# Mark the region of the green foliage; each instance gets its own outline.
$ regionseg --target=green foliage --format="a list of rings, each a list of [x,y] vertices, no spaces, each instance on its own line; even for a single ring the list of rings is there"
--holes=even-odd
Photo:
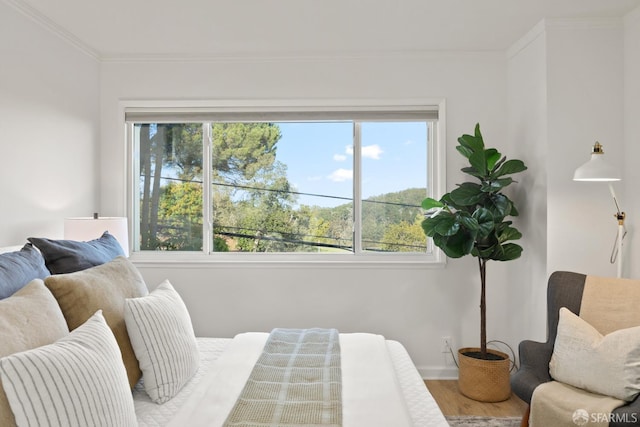
[[[424,210],[438,210],[423,220],[422,225],[424,233],[451,258],[458,258],[470,254],[485,260],[507,261],[520,257],[522,249],[518,244],[506,242],[519,239],[521,235],[505,218],[509,216],[517,216],[518,212],[513,203],[502,191],[506,187],[515,181],[506,175],[519,173],[527,169],[521,160],[508,160],[495,149],[486,148],[478,124],[473,135],[463,135],[458,140],[459,144],[456,148],[469,162],[470,166],[461,170],[480,182],[464,182],[438,200],[427,198],[421,202]]]
[[[265,168],[269,168],[275,161],[276,155],[276,143],[281,137],[280,129],[277,125],[270,123],[215,123],[212,130],[213,138],[213,147],[212,166],[215,173],[223,177],[226,182],[237,182],[241,180],[251,180],[257,172]]]
[[[426,247],[426,239],[421,227],[421,220],[419,216],[417,216],[412,224],[404,220],[399,223],[389,225],[384,233],[382,246],[383,250],[394,252],[416,252],[420,248]]]

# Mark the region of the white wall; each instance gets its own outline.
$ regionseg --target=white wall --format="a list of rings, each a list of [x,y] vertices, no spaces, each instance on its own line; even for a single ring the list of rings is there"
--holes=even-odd
[[[624,156],[623,131],[623,26],[621,20],[608,20],[572,21],[552,20],[546,24],[547,54],[548,143],[547,172],[548,184],[547,203],[548,273],[558,270],[567,270],[604,276],[616,276],[616,267],[608,262],[617,229],[617,223],[613,217],[615,207],[606,184],[598,183],[576,182],[572,180],[575,169],[588,160],[593,143],[597,140],[604,145],[607,161],[622,168]],[[616,190],[624,201],[625,191],[618,185]]]
[[[522,183],[525,193],[519,222],[525,235],[529,236],[529,251],[519,262],[519,270],[511,270],[513,313],[513,334],[528,334],[520,337],[541,340],[546,338],[546,284],[548,275],[557,270],[566,270],[615,277],[616,268],[608,262],[617,226],[613,216],[615,209],[605,184],[572,182],[573,170],[589,159],[591,145],[597,140],[605,145],[607,160],[620,167],[625,156],[623,142],[623,24],[621,20],[549,20],[541,22],[509,50],[508,73],[508,138],[514,145],[514,151],[529,161],[529,170]],[[622,188],[617,188],[619,195],[625,194]]]
[[[509,280],[510,315],[515,316],[510,323],[513,334],[522,338],[541,340],[546,339],[546,289],[547,273],[546,269],[547,259],[547,158],[549,154],[547,128],[547,83],[546,36],[544,22],[541,22],[507,51],[508,63],[508,77],[507,81],[508,105],[507,127],[508,131],[509,151],[514,157],[527,159],[527,172],[516,178],[520,182],[517,186],[518,190],[513,197],[521,214],[515,223],[526,238],[523,256],[513,264],[515,268],[510,269]]]
[[[189,62],[109,62],[103,64],[101,86],[102,134],[101,165],[102,211],[108,214],[122,214],[126,211],[124,171],[125,146],[120,100],[190,99],[195,100],[220,99],[315,99],[332,100],[445,98],[447,107],[447,187],[451,189],[464,178],[459,170],[465,160],[455,151],[456,138],[463,133],[471,133],[476,122],[480,122],[488,144],[506,149],[506,61],[503,53],[447,53],[402,54],[384,56],[251,59],[236,58]],[[137,263],[151,287],[166,277],[171,280],[187,301],[197,332],[204,335],[227,336],[246,330],[267,330],[275,326],[334,326],[344,331],[365,331],[378,332],[404,343],[417,364],[426,376],[457,375],[440,352],[440,337],[452,335],[456,346],[476,346],[479,341],[479,278],[476,259],[451,260],[444,270],[417,267],[286,265],[269,266],[236,264],[191,266]],[[490,265],[489,336],[516,345],[514,331],[508,326],[510,293],[506,279],[507,263]]]
[[[0,167],[1,197],[0,246],[25,242],[27,237],[34,235],[43,236],[61,236],[64,217],[71,216],[89,215],[97,208],[98,168],[96,153],[99,135],[99,63],[4,3],[0,3],[0,155],[2,162]]]
[[[640,198],[637,186],[640,181],[640,168],[638,164],[640,156],[640,7],[625,17],[624,48],[625,61],[624,66],[624,162],[625,174],[623,183],[625,188],[624,199],[621,199],[622,209],[628,214],[626,223],[628,231],[625,246],[625,263],[628,277],[640,278],[640,263],[636,262],[640,254],[640,243],[638,231],[639,223],[637,219],[640,215]]]

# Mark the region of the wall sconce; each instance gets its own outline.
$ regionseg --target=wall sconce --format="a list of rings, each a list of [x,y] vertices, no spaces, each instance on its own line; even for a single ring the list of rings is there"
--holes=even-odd
[[[97,213],[94,213],[93,217],[84,217],[66,218],[64,221],[64,238],[69,240],[86,241],[92,240],[98,238],[106,231],[107,231],[116,238],[122,248],[125,255],[129,257],[129,239],[127,217],[99,217]]]
[[[622,262],[623,240],[626,234],[626,230],[624,225],[625,213],[621,212],[612,183],[622,179],[618,170],[606,163],[603,157],[604,152],[601,144],[597,140],[593,147],[590,160],[575,170],[573,180],[576,181],[607,182],[617,211],[614,215],[618,223],[618,229],[610,260],[612,264],[617,262],[617,276],[619,279],[622,275]]]

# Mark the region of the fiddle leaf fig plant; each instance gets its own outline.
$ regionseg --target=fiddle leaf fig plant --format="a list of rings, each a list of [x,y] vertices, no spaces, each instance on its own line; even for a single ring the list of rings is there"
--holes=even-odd
[[[433,239],[434,244],[443,250],[448,257],[455,258],[471,255],[478,258],[481,287],[481,300],[480,304],[481,320],[481,358],[487,359],[486,341],[486,265],[489,260],[507,261],[519,258],[523,250],[521,246],[511,241],[521,239],[522,235],[507,218],[519,215],[516,205],[501,191],[515,181],[509,175],[524,172],[527,168],[521,160],[508,159],[495,149],[485,147],[479,124],[476,124],[474,135],[465,134],[458,138],[457,151],[468,160],[469,166],[460,169],[475,181],[464,182],[438,200],[427,198],[421,203],[427,214],[421,225],[425,234]]]

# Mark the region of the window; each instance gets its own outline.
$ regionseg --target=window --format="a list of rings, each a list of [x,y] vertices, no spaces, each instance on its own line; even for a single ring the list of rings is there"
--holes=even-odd
[[[424,255],[433,252],[420,226],[423,216],[420,202],[432,192],[436,180],[437,108],[352,111],[198,111],[139,109],[132,108],[125,111],[129,137],[133,155],[132,206],[135,251],[203,252],[209,254],[235,253],[320,254],[327,256],[396,254],[401,255]]]

